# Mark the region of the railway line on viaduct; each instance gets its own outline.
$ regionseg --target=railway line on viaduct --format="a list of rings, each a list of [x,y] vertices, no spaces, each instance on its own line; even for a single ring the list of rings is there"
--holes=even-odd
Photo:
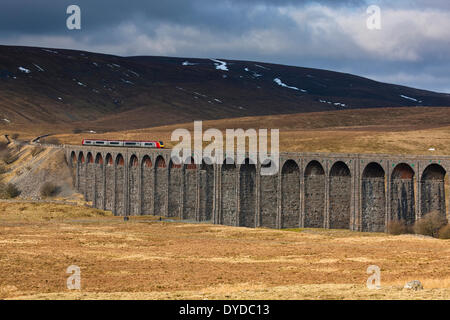
[[[153,215],[201,221],[233,226],[279,228],[297,228],[301,227],[343,229],[359,231],[385,232],[389,220],[404,220],[409,225],[430,211],[437,211],[443,215],[447,215],[445,179],[450,167],[450,156],[422,156],[366,154],[281,153],[278,174],[271,176],[261,176],[261,163],[252,164],[248,159],[243,163],[216,165],[176,164],[170,159],[172,151],[161,149],[89,147],[83,146],[64,146],[66,157],[72,170],[76,187],[94,207],[111,211],[116,215]]]

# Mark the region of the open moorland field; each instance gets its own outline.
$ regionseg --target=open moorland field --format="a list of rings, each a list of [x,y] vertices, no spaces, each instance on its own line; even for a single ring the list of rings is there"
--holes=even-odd
[[[450,241],[410,235],[397,236],[334,230],[278,230],[238,228],[204,224],[193,225],[180,222],[161,222],[155,217],[134,217],[127,222],[106,212],[84,207],[58,204],[15,202],[2,202],[0,220],[0,298],[5,299],[450,299]],[[81,268],[81,291],[66,289],[66,268],[74,264]],[[381,268],[381,290],[366,289],[367,267],[374,264]],[[406,281],[420,280],[426,289],[420,291],[409,291],[402,288]]]
[[[204,121],[202,129],[217,128],[221,130],[239,128],[263,128],[280,130],[280,150],[296,152],[308,151],[315,152],[401,153],[410,154],[450,154],[450,108],[444,107],[409,107],[407,108],[383,108],[333,111],[280,115],[246,117]],[[12,135],[18,132],[20,140],[27,140],[42,135],[52,133],[54,137],[67,144],[81,144],[82,138],[139,139],[163,140],[168,147],[174,146],[176,142],[170,142],[173,130],[180,128],[193,129],[193,122],[172,125],[121,131],[111,131],[111,126],[96,130],[101,133],[82,132],[77,134],[72,133],[78,128],[76,124],[55,125],[51,124],[23,125],[13,124],[1,124],[0,129],[2,133]],[[112,119],[110,123],[119,123],[121,128],[133,119],[121,114],[120,118]],[[433,147],[437,150],[433,153],[427,150]],[[90,122],[86,121],[84,125],[88,128]]]
[[[367,109],[266,116],[249,117],[207,121],[203,121],[203,129],[216,128],[221,130],[243,128],[263,128],[280,130],[280,150],[295,152],[391,153],[396,154],[438,154],[443,155],[450,154],[450,108],[410,108]],[[171,133],[178,128],[185,128],[192,131],[193,123],[189,123],[143,129],[112,132],[108,132],[101,134],[83,133],[79,134],[62,133],[55,136],[62,142],[68,144],[80,144],[83,138],[141,139],[163,140],[169,148],[177,143],[171,141]],[[434,153],[428,150],[435,147]]]

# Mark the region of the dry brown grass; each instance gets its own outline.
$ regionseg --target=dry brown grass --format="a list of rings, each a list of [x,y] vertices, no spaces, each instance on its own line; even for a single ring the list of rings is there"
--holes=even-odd
[[[204,129],[215,128],[222,130],[229,128],[255,128],[280,129],[280,151],[302,152],[306,151],[310,152],[377,153],[412,154],[450,154],[450,108],[391,108],[389,109],[368,109],[269,116],[263,116],[207,121],[203,123]],[[163,140],[169,148],[177,143],[171,141],[171,133],[178,128],[193,129],[193,123],[182,124],[135,130],[122,131],[99,134],[79,134],[67,133],[56,135],[59,140],[67,144],[80,144],[81,140],[88,136],[92,138],[137,139]],[[431,147],[436,148],[435,152],[428,151]]]
[[[211,128],[225,129],[230,128],[280,128],[280,147],[282,151],[339,152],[414,154],[450,154],[450,108],[428,107],[417,107],[415,108],[385,108],[350,110],[282,115],[249,117],[207,121],[204,122],[204,129]],[[102,134],[72,133],[78,124],[42,124],[32,125],[10,124],[4,133],[19,132],[21,139],[25,140],[34,138],[39,135],[49,133],[56,133],[53,137],[66,144],[80,144],[83,138],[143,139],[162,140],[171,148],[175,143],[170,141],[170,136],[173,130],[177,128],[192,129],[192,123],[181,124],[141,129],[121,131],[111,131],[111,125],[107,127],[91,128],[101,132],[107,132]],[[436,148],[435,153],[427,150],[432,147]],[[90,126],[88,121],[85,126]],[[128,119],[124,118],[125,124]]]
[[[213,225],[160,222],[154,217],[133,217],[126,224],[123,219],[95,209],[65,205],[25,203],[0,203],[0,271],[0,298],[63,299],[312,299],[450,299],[450,253],[448,240],[429,239],[412,235],[395,236],[371,233],[364,234],[347,231],[302,229],[289,231],[239,228]],[[74,292],[66,289],[66,268],[73,264],[80,266],[82,271],[82,292]],[[373,263],[381,267],[381,290],[367,290],[364,285],[367,279],[366,268]],[[405,282],[416,279],[423,282],[425,290],[417,293],[401,290]]]
[[[450,239],[450,226],[448,223],[447,225],[440,229],[439,232],[439,238],[442,239]]]
[[[442,213],[435,211],[428,213],[415,222],[414,227],[414,233],[418,234],[435,237],[436,239],[439,235],[439,232],[444,226],[448,224],[448,219],[444,216],[440,214]]]
[[[387,229],[387,233],[391,234],[392,235],[397,235],[413,233],[412,227],[407,225],[405,221],[403,220],[392,220],[388,222]]]
[[[12,202],[4,201],[0,203],[0,220],[2,223],[16,221],[28,222],[32,223],[52,220],[56,220],[60,221],[66,219],[75,218],[108,217],[112,217],[112,213],[107,211],[76,205],[66,204],[58,204],[42,202],[22,201],[14,201]]]

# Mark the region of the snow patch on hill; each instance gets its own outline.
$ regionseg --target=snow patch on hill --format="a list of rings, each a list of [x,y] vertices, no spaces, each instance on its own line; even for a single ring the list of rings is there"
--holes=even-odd
[[[255,66],[266,70],[271,70],[271,69],[258,64],[255,64]]]
[[[405,99],[410,100],[412,101],[421,103],[422,101],[419,100],[405,95],[401,95],[399,96]]]
[[[253,71],[252,71],[248,68],[247,67],[243,69],[247,72],[251,72],[253,76],[253,77],[257,78],[262,76],[262,74],[258,74],[257,72]]]
[[[275,78],[273,81],[279,85],[283,87],[299,91],[306,93],[307,91],[302,89],[296,88],[298,87],[289,86],[282,82],[283,81],[279,78]]]
[[[53,50],[45,49],[41,49],[44,51],[56,54],[58,54],[58,52]]]
[[[181,64],[184,66],[193,66],[198,64],[196,63],[192,63],[188,61],[185,61]]]
[[[140,75],[136,72],[129,69],[128,70],[129,72],[133,74],[137,77],[140,77]]]
[[[31,71],[30,70],[23,67],[19,67],[18,69],[22,72],[27,73],[31,73]]]
[[[337,102],[335,103],[331,101],[328,101],[320,99],[319,102],[321,103],[325,103],[331,105],[333,105],[337,107],[342,107],[344,108],[348,106],[346,104]]]
[[[73,81],[78,82],[76,83],[80,86],[82,86],[86,87],[86,85],[85,84],[81,82],[76,79],[73,79]]]
[[[38,70],[38,71],[42,72],[46,71],[38,65],[33,63],[33,64]]]
[[[225,71],[229,71],[228,66],[227,68],[227,64],[226,62],[215,59],[211,59],[211,61],[215,62],[216,69],[219,70]]]
[[[126,80],[121,78],[121,81],[128,84],[134,84],[134,83],[128,80]]]

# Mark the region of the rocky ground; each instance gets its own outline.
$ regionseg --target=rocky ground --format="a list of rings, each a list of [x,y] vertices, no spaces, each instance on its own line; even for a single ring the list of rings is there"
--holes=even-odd
[[[38,200],[43,200],[40,191],[45,182],[52,182],[57,188],[54,198],[68,200],[82,200],[81,195],[74,189],[72,175],[66,161],[64,152],[62,148],[48,147],[43,147],[36,145],[23,145],[13,144],[8,147],[11,157],[16,160],[6,166],[6,173],[3,174],[3,181],[13,183],[20,191],[19,199]]]

